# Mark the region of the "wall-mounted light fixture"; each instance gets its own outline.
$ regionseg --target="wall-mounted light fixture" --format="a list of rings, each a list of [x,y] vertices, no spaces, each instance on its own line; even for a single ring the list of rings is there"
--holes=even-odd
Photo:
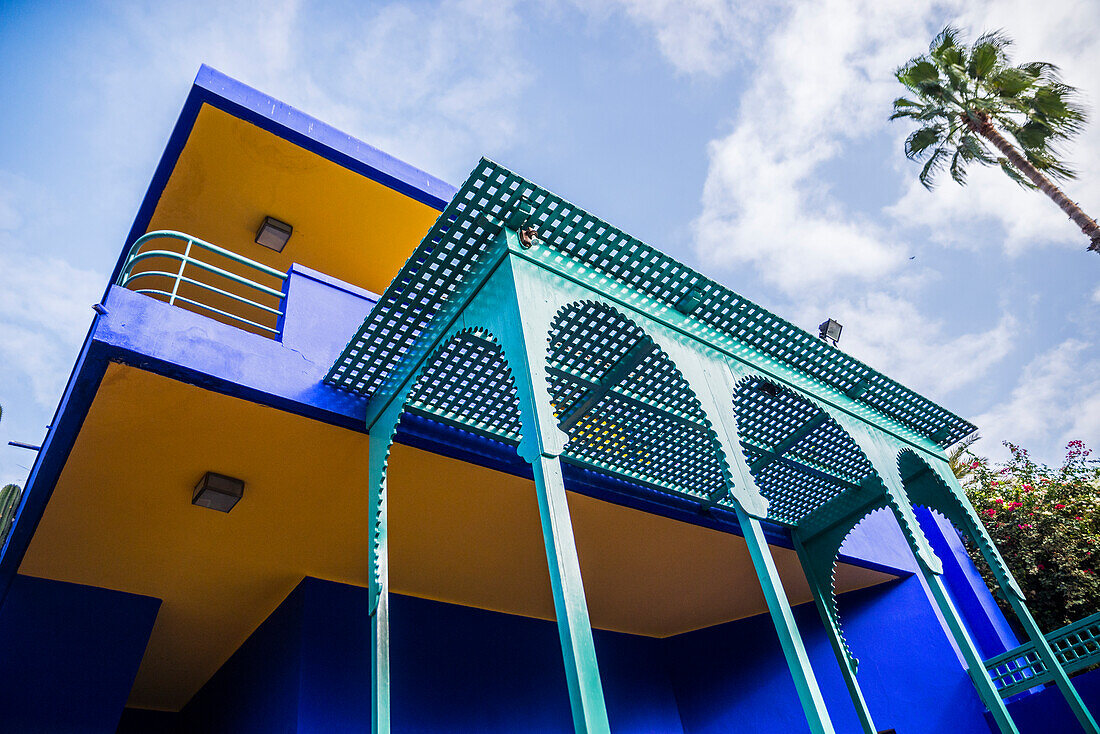
[[[837,346],[843,328],[840,323],[831,318],[819,325],[819,337],[827,342],[831,343],[833,346]]]
[[[675,309],[685,315],[691,315],[702,303],[704,296],[704,292],[698,286],[693,286],[690,290],[680,297],[674,305]]]
[[[192,504],[228,513],[243,496],[245,482],[242,480],[212,472],[207,472],[195,487]]]
[[[257,232],[255,242],[276,251],[281,252],[287,243],[293,231],[293,227],[286,223],[266,215]]]

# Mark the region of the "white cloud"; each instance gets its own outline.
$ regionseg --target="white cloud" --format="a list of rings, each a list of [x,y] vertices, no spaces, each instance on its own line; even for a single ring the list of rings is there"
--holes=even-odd
[[[1009,313],[1003,313],[998,322],[985,330],[962,330],[951,322],[930,318],[904,297],[882,292],[871,292],[855,298],[832,299],[826,309],[816,311],[817,315],[828,313],[844,325],[843,349],[876,369],[933,399],[940,399],[984,377],[1012,352],[1017,320]],[[807,314],[807,322],[812,321],[815,314]]]
[[[1064,446],[1069,440],[1083,439],[1094,448],[1100,448],[1100,360],[1085,342],[1069,338],[1050,351],[1036,356],[1026,365],[1008,399],[977,417],[976,422],[984,437],[978,448],[998,459],[1004,458],[1005,452],[996,442],[1006,440],[1027,446],[1038,459],[1055,464],[1064,456]]]
[[[79,346],[92,316],[91,305],[98,301],[104,285],[104,274],[76,268],[60,259],[35,255],[11,232],[0,232],[0,357],[3,361],[4,384],[10,387],[16,381],[25,381],[31,386],[33,399],[42,407],[52,407],[56,404]]]
[[[852,141],[880,129],[894,91],[891,69],[918,49],[911,40],[915,29],[923,29],[926,10],[918,3],[885,3],[857,0],[832,0],[798,6],[767,43],[750,88],[742,97],[734,130],[727,137],[711,142],[709,170],[696,229],[699,254],[706,262],[725,267],[752,263],[765,281],[793,295],[809,287],[830,287],[841,281],[877,280],[895,271],[905,260],[906,249],[880,224],[843,208],[817,173],[824,163],[844,153]]]
[[[664,57],[677,71],[687,74],[719,75],[743,60],[757,47],[760,36],[757,31],[761,25],[771,22],[786,10],[789,2],[740,3],[729,0],[602,0],[598,2],[577,2],[588,14],[607,15],[614,10],[620,10],[637,25],[652,32]]]
[[[203,62],[429,172],[453,180],[461,179],[484,151],[505,149],[516,141],[521,114],[519,98],[529,82],[519,42],[523,29],[511,0],[446,0],[438,4],[365,4],[338,17],[293,0],[265,4],[263,13],[247,2],[203,2],[128,6],[119,13],[124,24],[108,75],[96,68],[94,76],[108,78],[107,92],[117,99],[139,92],[157,97],[156,109],[178,110],[178,101],[164,97],[163,79],[189,80]],[[123,113],[105,122],[105,138],[127,125]],[[140,69],[133,68],[133,58],[144,59]],[[154,128],[159,146],[162,128]],[[182,87],[168,89],[175,95]]]

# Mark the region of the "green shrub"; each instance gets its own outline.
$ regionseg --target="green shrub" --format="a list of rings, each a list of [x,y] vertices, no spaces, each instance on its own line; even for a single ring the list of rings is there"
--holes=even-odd
[[[1025,594],[1027,603],[1041,628],[1047,632],[1100,611],[1100,557],[1100,468],[1081,440],[1068,443],[1065,460],[1059,469],[1034,462],[1023,448],[1006,442],[1012,457],[1003,465],[991,466],[986,459],[970,454],[964,486],[968,496]],[[994,580],[974,547],[968,547],[990,588],[995,588]],[[1002,598],[998,600],[1009,619],[1013,618]]]

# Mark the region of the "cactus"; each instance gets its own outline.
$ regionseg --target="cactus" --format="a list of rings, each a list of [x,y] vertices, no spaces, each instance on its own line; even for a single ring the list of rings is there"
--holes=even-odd
[[[14,519],[22,493],[22,489],[18,486],[14,484],[9,484],[0,489],[0,546],[1,548],[6,539]]]

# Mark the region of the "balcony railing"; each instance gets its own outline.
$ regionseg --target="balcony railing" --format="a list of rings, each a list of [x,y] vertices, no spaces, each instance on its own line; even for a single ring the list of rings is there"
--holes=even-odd
[[[1029,642],[985,661],[985,666],[1002,698],[1007,698],[1030,688],[1050,682],[1054,679],[1038,656],[1033,644]],[[1051,632],[1045,636],[1055,654],[1068,674],[1100,663],[1100,612]]]
[[[165,301],[169,304],[195,309],[214,318],[277,339],[284,308],[283,283],[287,277],[285,273],[195,237],[177,231],[161,230],[142,235],[131,247],[117,283],[121,286]]]

